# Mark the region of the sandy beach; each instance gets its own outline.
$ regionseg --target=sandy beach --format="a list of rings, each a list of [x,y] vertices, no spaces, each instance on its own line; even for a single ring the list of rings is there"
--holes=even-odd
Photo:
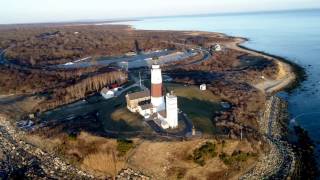
[[[253,84],[253,86],[262,91],[266,93],[272,93],[277,92],[285,88],[293,82],[295,81],[296,77],[295,73],[290,65],[280,60],[265,54],[250,50],[242,48],[238,46],[246,41],[246,39],[236,37],[234,42],[233,42],[226,43],[222,44],[229,48],[248,53],[257,56],[261,56],[265,58],[270,60],[274,60],[277,62],[279,70],[278,72],[277,79],[271,80],[273,79],[270,79],[264,78],[263,81],[256,84]]]

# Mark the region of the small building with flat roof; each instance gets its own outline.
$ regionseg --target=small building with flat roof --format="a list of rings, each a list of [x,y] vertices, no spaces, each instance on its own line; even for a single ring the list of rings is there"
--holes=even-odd
[[[127,108],[132,112],[138,112],[139,103],[145,101],[147,101],[151,99],[150,95],[150,91],[148,90],[143,90],[145,91],[141,91],[133,93],[127,94],[126,97]]]

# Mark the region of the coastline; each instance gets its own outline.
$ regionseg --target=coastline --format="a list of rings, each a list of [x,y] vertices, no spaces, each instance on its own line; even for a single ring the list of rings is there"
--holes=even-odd
[[[305,80],[306,76],[304,68],[284,58],[274,55],[269,54],[264,52],[248,48],[242,45],[241,44],[249,40],[246,38],[236,37],[232,37],[234,41],[233,42],[225,43],[226,47],[230,48],[258,56],[261,56],[270,60],[274,60],[278,64],[279,72],[277,79],[273,81],[269,81],[269,85],[263,85],[267,82],[263,82],[254,86],[262,91],[267,95],[272,95],[266,102],[266,107],[261,118],[262,127],[258,129],[264,136],[265,141],[268,143],[271,150],[261,155],[255,166],[251,170],[244,174],[241,179],[258,179],[262,177],[267,178],[273,178],[280,177],[282,178],[295,176],[297,172],[299,172],[301,162],[297,162],[297,159],[303,159],[296,152],[295,146],[286,138],[289,130],[287,126],[288,122],[287,111],[287,106],[283,107],[278,105],[274,109],[273,104],[274,99],[279,102],[275,104],[282,104],[287,102],[274,95],[278,92],[283,91],[289,92],[301,85],[301,82]],[[276,117],[270,117],[270,115],[274,115]],[[280,129],[285,129],[285,132],[284,132]],[[231,36],[223,34],[227,37]],[[265,78],[264,80],[268,82]]]
[[[235,37],[233,37],[235,41],[236,42],[226,44],[227,47],[244,52],[254,55],[259,56],[261,56],[270,60],[275,60],[278,64],[279,69],[279,73],[277,79],[275,80],[265,80],[265,81],[255,85],[255,87],[263,91],[268,94],[273,94],[282,90],[291,89],[295,88],[300,82],[302,75],[297,73],[300,69],[301,67],[293,63],[288,63],[291,61],[286,60],[283,58],[263,52],[251,49],[246,47],[242,45],[241,44],[249,40],[245,38]]]
[[[269,60],[273,60],[277,62],[280,67],[281,74],[277,77],[276,81],[272,82],[266,87],[257,86],[259,90],[266,91],[270,94],[274,94],[280,91],[285,91],[289,93],[294,89],[296,89],[306,77],[305,69],[297,64],[291,61],[279,56],[271,54],[261,51],[249,48],[243,45],[242,44],[249,40],[248,38],[229,36],[228,34],[216,32],[193,31],[185,31],[185,33],[196,36],[197,35],[208,35],[213,34],[213,35],[227,38],[231,38],[232,42],[222,43],[221,44],[231,49],[240,51],[257,56],[263,57]],[[264,82],[260,84],[264,84]]]
[[[262,86],[261,90],[267,93],[273,94],[277,92],[285,89],[288,88],[294,84],[299,80],[299,75],[296,74],[296,69],[288,63],[281,60],[283,58],[279,58],[276,56],[270,55],[266,53],[253,50],[245,47],[240,44],[244,42],[248,39],[241,38],[237,38],[229,36],[219,33],[214,33],[216,34],[227,37],[228,38],[233,38],[230,40],[234,40],[236,41],[228,42],[229,47],[238,50],[249,53],[254,55],[266,57],[266,58],[271,60],[271,59],[277,62],[281,72],[279,77],[274,81],[273,81],[267,86],[266,87]],[[277,149],[278,145],[272,142],[268,141],[271,144],[269,145],[274,147],[274,149]],[[276,118],[276,123],[280,123],[280,121],[278,122]],[[266,121],[267,125],[270,122]],[[270,169],[273,170],[272,168]]]
[[[301,167],[297,163],[297,159],[301,159],[296,152],[295,147],[288,141],[287,137],[289,129],[287,129],[288,121],[287,106],[284,107],[280,104],[286,104],[286,101],[274,95],[278,92],[283,91],[290,93],[290,91],[298,87],[300,84],[306,77],[304,69],[298,65],[281,57],[245,47],[241,44],[249,40],[246,38],[234,37],[223,33],[211,32],[215,35],[223,36],[227,38],[231,38],[232,42],[220,43],[228,48],[244,52],[255,56],[259,56],[276,62],[279,68],[278,77],[274,80],[270,80],[263,78],[266,81],[256,84],[250,84],[266,94],[267,99],[265,107],[262,111],[261,124],[259,129],[265,142],[269,145],[270,151],[261,154],[261,155],[255,166],[243,175],[240,179],[282,178],[294,177]],[[195,32],[187,33],[194,35],[208,34],[209,32],[193,31]]]
[[[302,127],[298,126],[292,127],[295,129],[290,131],[289,126],[289,120],[288,107],[280,107],[275,111],[287,111],[284,118],[279,117],[274,119],[272,123],[270,119],[271,126],[280,127],[280,129],[275,128],[278,134],[271,133],[267,138],[267,141],[271,147],[276,148],[278,152],[282,152],[280,158],[281,158],[288,163],[281,166],[284,166],[278,169],[278,172],[267,177],[272,179],[276,177],[280,177],[284,175],[283,172],[287,170],[287,177],[316,177],[319,175],[319,171],[317,163],[315,159],[316,155],[312,149],[315,144],[310,138],[307,132]],[[304,67],[302,67],[295,63],[289,60],[279,56],[256,50],[240,45],[249,40],[246,38],[232,37],[237,39],[235,44],[237,49],[246,51],[247,52],[268,57],[276,61],[280,66],[284,67],[284,72],[287,72],[281,78],[282,82],[266,90],[267,93],[274,94],[283,91],[289,94],[294,90],[301,86],[301,83],[307,79],[307,75]],[[274,153],[269,153],[264,156],[262,162],[257,162],[257,166],[265,165],[265,158],[267,158]],[[243,176],[251,179],[256,174],[249,172]],[[288,136],[295,136],[298,140],[296,142],[289,140]],[[270,98],[277,98],[283,103],[287,103],[286,100],[280,99],[275,95]],[[305,148],[311,148],[311,151],[305,150]],[[275,169],[277,167],[271,167]],[[306,145],[305,141],[308,142]]]
[[[304,68],[293,62],[282,57],[264,52],[262,51],[255,50],[244,46],[240,44],[238,44],[239,47],[243,49],[250,50],[248,51],[254,52],[268,56],[274,58],[274,59],[283,63],[285,63],[291,67],[291,71],[295,74],[295,80],[290,83],[286,86],[280,89],[280,91],[285,91],[289,93],[293,90],[300,86],[302,81],[306,80],[307,76]]]

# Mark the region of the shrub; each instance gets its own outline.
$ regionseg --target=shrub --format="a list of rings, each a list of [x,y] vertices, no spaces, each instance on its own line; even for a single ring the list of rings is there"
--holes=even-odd
[[[226,155],[228,154],[223,153],[219,155],[219,158],[225,163],[223,164],[230,165],[232,164],[232,158],[231,160],[230,156]]]
[[[75,141],[77,138],[77,134],[71,133],[73,134],[69,134],[68,136],[68,140],[73,141]]]
[[[215,151],[216,148],[214,143],[209,142],[207,142],[199,148],[195,149],[193,152],[193,161],[198,164],[202,166],[206,165],[205,164],[205,161],[206,159],[215,157],[218,154]]]
[[[122,139],[118,139],[117,142],[117,147],[118,155],[120,156],[124,156],[130,149],[134,147],[134,144],[132,140]]]
[[[224,153],[220,154],[219,157],[226,165],[233,165],[234,163],[243,162],[248,161],[246,160],[250,157],[252,157],[256,155],[253,153],[247,153],[240,151],[234,151],[231,156]]]

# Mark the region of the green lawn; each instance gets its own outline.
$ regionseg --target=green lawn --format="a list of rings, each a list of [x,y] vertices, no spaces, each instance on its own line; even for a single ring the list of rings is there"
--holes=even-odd
[[[200,91],[198,87],[194,86],[185,86],[178,84],[166,84],[166,89],[169,91],[173,90],[178,97],[178,104],[180,109],[187,114],[189,118],[193,121],[195,128],[203,133],[208,134],[213,134],[217,132],[212,121],[214,117],[214,113],[222,109],[220,105],[219,98],[215,96],[209,91]]]

